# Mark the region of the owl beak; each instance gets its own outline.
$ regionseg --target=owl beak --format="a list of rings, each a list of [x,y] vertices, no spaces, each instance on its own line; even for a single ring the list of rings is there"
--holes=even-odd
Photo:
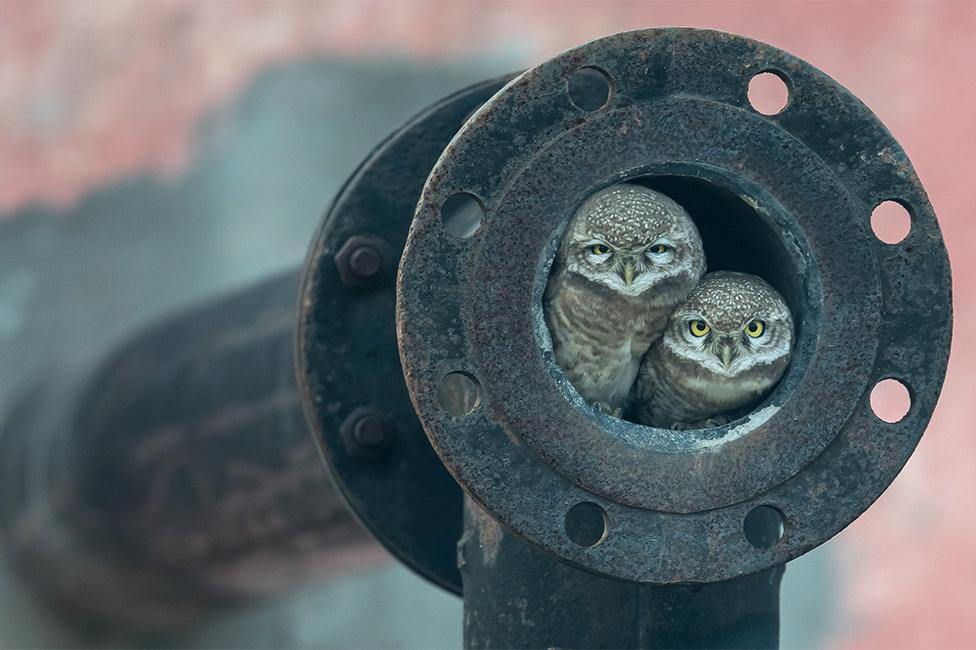
[[[722,363],[724,368],[728,369],[736,356],[736,352],[734,348],[734,343],[731,339],[723,337],[717,341],[718,348],[716,352],[718,357]]]
[[[624,266],[622,275],[626,286],[630,286],[632,284],[635,273],[635,266],[633,262],[627,261]]]

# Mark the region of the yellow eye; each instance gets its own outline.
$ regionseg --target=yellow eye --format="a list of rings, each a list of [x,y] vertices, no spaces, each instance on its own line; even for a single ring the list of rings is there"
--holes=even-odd
[[[656,244],[648,248],[648,252],[652,254],[658,255],[666,253],[671,248],[664,244]]]
[[[594,255],[598,256],[602,256],[611,252],[608,246],[601,244],[594,244],[589,247],[589,251]]]
[[[750,338],[757,338],[762,336],[765,331],[765,323],[760,320],[753,320],[747,324],[745,331]]]
[[[710,326],[705,321],[698,319],[689,321],[689,329],[692,335],[696,337],[702,337],[706,335],[710,332]]]

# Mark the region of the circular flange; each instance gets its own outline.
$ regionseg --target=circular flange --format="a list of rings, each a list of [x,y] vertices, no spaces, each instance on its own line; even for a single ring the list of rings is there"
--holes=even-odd
[[[666,29],[622,33],[573,49],[521,75],[484,106],[456,136],[428,178],[400,266],[397,310],[400,352],[411,398],[432,442],[451,473],[491,514],[519,534],[572,563],[606,576],[652,583],[717,581],[759,570],[795,557],[829,538],[857,517],[891,482],[915,447],[936,403],[945,371],[951,328],[949,266],[934,213],[907,157],[873,113],[832,79],[786,52],[743,38],[708,30]],[[748,417],[715,429],[676,432],[644,427],[600,415],[585,405],[556,366],[541,311],[542,292],[564,222],[592,192],[616,182],[651,176],[701,178],[748,203],[776,240],[785,285],[799,327],[792,366],[772,396]],[[907,417],[892,425],[872,414],[867,397],[875,383],[890,376],[908,386],[913,402]],[[882,243],[870,231],[871,209],[883,200],[897,200],[912,213],[912,232],[896,246]],[[772,117],[751,108],[747,93],[750,78],[766,71],[781,77],[791,93],[786,108]],[[441,378],[459,371],[481,388],[466,415],[450,414],[437,401]],[[441,207],[462,192],[485,211],[478,229],[466,238],[445,229]],[[767,546],[745,531],[747,515],[760,505],[780,515],[785,529]],[[572,79],[580,70],[597,71],[608,86],[605,103],[585,105],[572,99]],[[584,502],[599,507],[605,532],[583,545],[566,516]]]
[[[390,552],[425,578],[454,593],[461,593],[460,575],[456,566],[456,543],[461,534],[462,506],[461,491],[433,452],[407,396],[395,342],[395,307],[394,272],[421,189],[433,165],[465,119],[511,77],[482,82],[439,101],[396,131],[374,150],[347,181],[324,217],[310,249],[303,281],[297,357],[307,419],[335,483],[355,514]]]

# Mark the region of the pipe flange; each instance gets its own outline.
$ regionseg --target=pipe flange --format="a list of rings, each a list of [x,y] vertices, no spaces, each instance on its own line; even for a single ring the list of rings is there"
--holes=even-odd
[[[388,137],[371,153],[345,184],[324,217],[310,249],[303,281],[298,333],[298,373],[307,420],[336,485],[357,517],[390,552],[419,574],[451,592],[461,593],[461,582],[456,563],[456,543],[461,534],[462,502],[460,489],[434,454],[411,406],[404,384],[395,342],[393,269],[403,246],[418,197],[431,168],[467,116],[507,82],[509,77],[484,81],[438,101]]]
[[[823,542],[850,523],[880,495],[910,456],[932,413],[944,378],[951,330],[950,270],[936,217],[906,155],[877,118],[847,90],[808,64],[772,46],[716,31],[663,29],[621,33],[571,50],[519,76],[482,107],[454,138],[427,180],[399,267],[397,307],[398,339],[408,390],[428,436],[449,471],[500,523],[568,562],[609,577],[651,583],[706,582],[727,579],[787,561]],[[589,195],[610,184],[632,179],[695,196],[707,190],[728,197],[728,211],[699,218],[711,262],[737,241],[752,254],[725,260],[763,275],[786,296],[797,322],[797,344],[791,366],[773,394],[749,416],[713,429],[676,432],[643,427],[597,413],[583,403],[556,365],[541,309],[546,280],[564,222]],[[906,416],[896,423],[883,422],[870,411],[869,394],[877,382],[893,377],[909,388],[912,404]],[[884,200],[895,200],[910,210],[912,231],[897,245],[885,244],[871,232],[871,209]],[[770,71],[784,81],[791,95],[785,109],[770,117],[751,107],[747,89],[753,76]],[[580,80],[606,89],[599,103],[574,100]],[[454,214],[466,204],[468,226],[457,229]],[[467,398],[446,402],[463,385]]]

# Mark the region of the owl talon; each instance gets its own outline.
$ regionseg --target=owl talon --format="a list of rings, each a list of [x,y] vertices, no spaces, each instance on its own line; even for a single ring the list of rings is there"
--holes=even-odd
[[[704,420],[688,422],[672,422],[669,428],[673,430],[684,430],[703,429],[716,427],[724,425],[731,421],[727,416],[721,415],[717,415]]]
[[[614,414],[613,413],[613,409],[606,402],[596,401],[592,402],[592,406],[602,413],[610,415]]]
[[[703,421],[700,428],[710,428],[722,426],[729,423],[730,419],[726,416],[714,416]]]
[[[618,418],[622,417],[623,412],[622,408],[614,408],[604,402],[598,401],[592,403],[592,406],[602,413]]]

